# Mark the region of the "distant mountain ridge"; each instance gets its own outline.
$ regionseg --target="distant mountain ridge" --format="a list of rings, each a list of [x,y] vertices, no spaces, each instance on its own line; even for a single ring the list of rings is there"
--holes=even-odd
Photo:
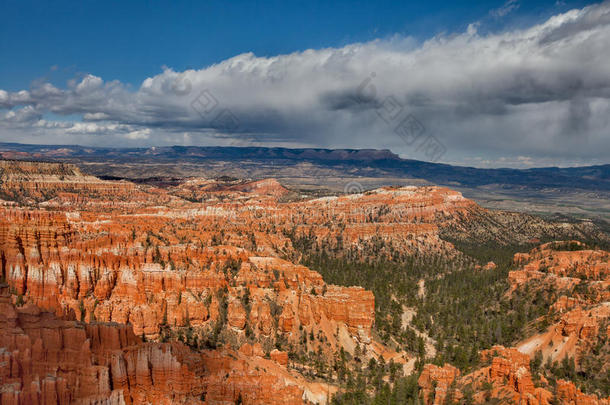
[[[73,162],[154,163],[184,163],[205,164],[213,161],[255,164],[272,162],[275,170],[292,167],[304,162],[350,174],[383,177],[403,177],[426,180],[436,184],[453,186],[478,187],[489,185],[523,186],[530,188],[559,188],[601,191],[610,191],[610,164],[593,166],[564,168],[554,167],[523,169],[513,169],[507,168],[491,169],[457,166],[401,158],[389,150],[364,149],[280,148],[257,147],[177,146],[142,148],[114,148],[56,145],[30,145],[14,143],[0,143],[0,155],[5,158],[14,159],[48,159]]]
[[[13,143],[0,143],[0,151],[6,151],[23,152],[48,156],[91,157],[102,154],[108,157],[119,157],[123,156],[138,157],[147,157],[154,156],[160,158],[170,159],[178,157],[189,159],[211,159],[228,158],[267,159],[272,158],[294,160],[305,160],[348,161],[363,160],[367,161],[376,160],[402,160],[399,156],[386,149],[355,149],[293,148],[266,147],[204,146],[170,146],[139,148],[122,148],[90,147],[75,145],[36,145]]]

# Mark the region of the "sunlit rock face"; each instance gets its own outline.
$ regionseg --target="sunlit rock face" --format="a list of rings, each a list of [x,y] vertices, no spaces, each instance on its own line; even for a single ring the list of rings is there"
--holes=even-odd
[[[577,241],[546,243],[527,253],[515,254],[514,261],[519,269],[509,272],[509,281],[512,291],[520,287],[552,290],[561,292],[558,298],[549,308],[549,318],[555,320],[546,332],[529,338],[519,346],[520,350],[532,355],[538,350],[552,360],[561,360],[564,356],[574,357],[577,361],[588,344],[597,338],[606,321],[610,318],[610,253],[606,251],[587,249]]]
[[[302,379],[290,375],[276,363],[281,363],[284,359],[280,352],[275,353],[271,361],[252,353],[244,354],[227,349],[213,351],[195,352],[180,343],[143,343],[127,325],[98,323],[90,324],[57,318],[54,314],[43,312],[31,303],[17,308],[14,303],[16,297],[3,291],[0,296],[0,358],[4,365],[0,373],[0,403],[5,404],[92,404],[96,403],[115,404],[154,404],[233,403],[240,397],[248,404],[302,404],[303,387],[311,391],[316,389]]]
[[[607,335],[610,327],[607,323],[610,318],[610,252],[598,249],[588,249],[580,242],[568,241],[543,244],[527,253],[516,253],[513,260],[517,270],[509,271],[508,280],[510,288],[507,294],[514,294],[518,288],[561,292],[559,298],[551,304],[547,318],[550,325],[546,330],[525,339],[512,348],[497,346],[480,353],[482,363],[488,365],[463,376],[451,364],[440,367],[430,364],[426,364],[419,380],[423,401],[428,404],[442,404],[450,389],[456,400],[463,399],[465,390],[469,389],[473,394],[471,399],[476,403],[487,403],[491,398],[521,404],[548,404],[555,403],[600,405],[610,403],[610,399],[584,394],[573,382],[559,379],[553,387],[543,376],[536,382],[529,364],[538,351],[542,361],[560,361],[565,358],[573,358],[576,364],[585,356],[594,355],[595,343],[600,333]],[[608,363],[609,358],[597,358],[600,362]]]
[[[5,208],[0,219],[0,243],[3,277],[31,302],[58,315],[73,314],[78,320],[131,323],[137,335],[158,338],[161,323],[174,327],[211,325],[218,320],[218,292],[227,291],[228,325],[237,331],[250,327],[255,335],[271,336],[278,331],[296,342],[304,326],[323,333],[333,349],[337,346],[336,329],[344,328],[359,343],[369,342],[374,321],[374,296],[359,287],[327,286],[317,272],[283,259],[297,255],[287,234],[311,236],[315,242],[343,249],[360,246],[368,240],[384,239],[395,249],[406,251],[428,250],[454,252],[452,246],[438,238],[438,222],[452,220],[454,215],[466,215],[476,205],[455,192],[444,188],[385,188],[361,194],[283,203],[279,200],[289,192],[274,179],[226,186],[213,181],[190,180],[172,189],[165,190],[122,182],[112,182],[82,175],[78,169],[68,164],[13,163],[4,165],[4,176],[16,181],[2,184],[8,193],[21,183],[32,200],[50,193],[51,198],[39,204],[45,209]],[[193,202],[180,196],[190,192],[202,202]],[[250,301],[246,309],[242,301],[246,290]]]
[[[0,357],[9,367],[0,372],[2,404],[47,403],[224,403],[271,404],[325,403],[337,387],[308,381],[291,368],[289,353],[273,347],[280,340],[297,350],[330,356],[342,348],[353,355],[356,346],[370,357],[383,357],[404,364],[409,360],[407,354],[394,352],[374,339],[375,296],[359,286],[344,287],[327,284],[318,272],[299,264],[301,252],[294,240],[362,260],[416,253],[456,257],[462,254],[440,236],[449,233],[458,239],[468,234],[483,238],[498,230],[484,222],[495,216],[453,190],[440,187],[385,188],[354,194],[319,198],[300,197],[274,180],[230,183],[205,179],[189,179],[176,186],[158,188],[121,181],[106,181],[90,176],[67,164],[0,163],[0,271],[4,282],[0,320]],[[577,355],[581,343],[595,338],[608,315],[608,253],[598,250],[566,251],[547,245],[515,257],[518,268],[509,275],[511,291],[529,283],[567,290],[586,283],[590,294],[560,297],[550,310],[561,317],[544,333],[514,349],[500,348],[481,354],[491,365],[465,377],[452,367],[425,366],[420,382],[426,403],[442,403],[454,382],[494,382],[494,395],[527,398],[528,403],[548,403],[550,391],[531,384],[532,376],[525,358],[554,344],[555,349],[544,356]],[[226,340],[224,345],[195,344],[187,339],[162,343],[168,332],[210,336],[219,324]],[[588,399],[569,382],[562,382],[559,396],[569,401]],[[493,263],[480,270],[491,272]]]
[[[73,313],[77,319],[87,321],[130,323],[137,334],[155,338],[163,321],[172,326],[201,325],[218,320],[218,310],[214,310],[218,290],[226,289],[228,296],[228,322],[231,327],[242,331],[246,325],[246,318],[251,315],[255,332],[269,335],[276,329],[295,335],[302,324],[332,327],[345,326],[354,336],[363,335],[369,338],[374,319],[374,297],[371,292],[355,287],[327,286],[317,272],[275,257],[256,257],[253,252],[231,246],[199,246],[195,244],[153,245],[146,241],[131,240],[119,232],[112,237],[112,224],[106,223],[107,231],[98,238],[89,239],[81,230],[98,224],[75,224],[63,214],[40,211],[6,210],[0,222],[0,243],[3,260],[2,274],[18,294],[25,295],[29,301],[42,308],[55,311],[59,315]],[[274,324],[269,307],[270,301],[282,308]],[[242,298],[246,291],[250,297],[250,314],[246,314]]]
[[[1,173],[14,180],[2,183],[7,199],[11,191],[23,192],[25,200],[0,208],[0,261],[2,278],[7,283],[2,300],[5,316],[1,333],[3,357],[11,365],[1,378],[2,403],[198,403],[234,403],[239,397],[247,404],[298,404],[305,399],[324,404],[337,388],[312,383],[288,371],[288,353],[277,350],[234,350],[230,347],[248,347],[247,342],[282,337],[295,346],[303,345],[300,338],[309,332],[317,337],[304,350],[319,349],[331,354],[342,346],[371,345],[375,301],[372,293],[359,287],[342,287],[325,284],[319,273],[279,257],[294,251],[284,232],[292,223],[273,229],[256,207],[282,212],[276,200],[287,192],[273,180],[216,191],[212,202],[194,203],[159,189],[122,182],[108,182],[82,175],[75,167],[28,163]],[[225,326],[237,340],[230,346],[195,351],[181,343],[159,343],[162,328],[210,330],[224,318]],[[244,197],[245,203],[215,201],[220,195]],[[397,355],[378,344],[368,352]],[[283,210],[288,219],[292,210]]]

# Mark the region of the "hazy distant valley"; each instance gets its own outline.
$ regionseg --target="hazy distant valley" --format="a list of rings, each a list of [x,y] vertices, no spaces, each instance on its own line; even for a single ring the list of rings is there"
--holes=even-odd
[[[263,148],[257,147],[175,147],[128,149],[116,149],[70,146],[49,146],[0,143],[0,154],[6,158],[39,159],[72,162],[80,166],[84,172],[105,178],[130,179],[140,183],[159,184],[166,183],[177,184],[183,179],[191,177],[217,178],[227,176],[239,179],[255,179],[275,178],[289,188],[319,194],[349,191],[362,191],[390,185],[444,185],[457,190],[485,207],[548,215],[560,214],[574,217],[610,220],[610,165],[571,168],[519,169],[477,169],[401,159],[388,150],[344,150]]]

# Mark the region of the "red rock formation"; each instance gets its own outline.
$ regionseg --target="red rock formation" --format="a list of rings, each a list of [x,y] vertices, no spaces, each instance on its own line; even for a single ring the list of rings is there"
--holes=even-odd
[[[289,365],[288,364],[288,353],[280,351],[276,349],[274,349],[270,354],[271,359],[275,361],[279,364],[285,366]]]
[[[496,268],[498,266],[492,261],[490,261],[483,266],[480,265],[476,265],[475,268],[477,270],[492,270]]]
[[[602,250],[559,250],[563,245],[581,246],[580,242],[574,241],[567,242],[553,242],[541,245],[528,253],[516,253],[513,261],[522,268],[509,272],[509,280],[514,288],[527,282],[532,279],[548,279],[554,282],[557,288],[569,288],[579,283],[581,279],[592,281],[598,281],[607,282],[610,277],[610,253]]]
[[[165,322],[171,326],[203,326],[216,320],[218,315],[216,295],[220,289],[229,286],[228,324],[238,330],[243,330],[249,318],[255,332],[270,336],[274,325],[268,302],[271,298],[283,307],[279,327],[298,341],[297,331],[300,325],[318,328],[321,319],[331,324],[326,328],[328,340],[335,341],[332,333],[338,325],[345,325],[354,337],[362,341],[368,341],[374,320],[374,299],[373,294],[358,287],[325,286],[319,273],[277,258],[252,256],[248,251],[230,246],[206,247],[179,245],[150,247],[150,233],[137,237],[137,227],[154,224],[140,222],[139,217],[134,218],[132,232],[128,231],[129,225],[117,230],[107,223],[108,236],[94,237],[105,224],[96,222],[96,234],[87,234],[89,225],[82,214],[78,217],[44,211],[10,210],[0,217],[0,256],[2,260],[2,275],[15,289],[16,293],[25,295],[26,299],[45,309],[53,310],[59,315],[73,312],[77,319],[132,323],[137,334],[155,338],[159,332],[159,325]],[[250,313],[246,314],[241,298],[246,287],[251,295]],[[136,231],[136,243],[130,235]],[[210,304],[206,302],[208,297],[213,297]],[[235,266],[231,271],[227,266]]]
[[[600,399],[593,395],[588,395],[584,394],[571,382],[563,380],[557,380],[557,398],[562,404],[579,405],[606,405],[610,404],[610,398],[604,399]]]
[[[282,373],[267,373],[261,370],[269,365],[262,359],[253,362],[250,356],[263,354],[260,348],[243,354],[232,352],[206,352],[199,354],[179,343],[143,343],[128,326],[115,324],[86,324],[58,319],[53,314],[42,312],[32,304],[16,308],[11,302],[13,297],[4,293],[0,297],[0,358],[5,366],[0,371],[0,404],[97,403],[122,404],[233,403],[240,395],[245,404],[301,404],[303,393],[301,386],[308,386],[306,382]],[[271,356],[278,364],[286,364],[287,354],[275,351]]]
[[[603,304],[588,310],[577,308],[569,312],[562,316],[556,329],[563,336],[575,336],[581,339],[591,339],[597,336],[601,322],[610,318],[610,305]]]
[[[12,305],[10,296],[0,296],[0,343],[3,361],[7,364],[0,376],[1,404],[42,404],[57,403],[64,404],[76,402],[89,403],[110,399],[110,403],[178,403],[197,398],[204,392],[201,382],[192,369],[196,366],[196,362],[187,366],[183,359],[190,351],[183,346],[166,344],[143,344],[128,326],[98,324],[86,325],[58,319],[51,314],[42,312],[30,303],[19,309]]]
[[[584,394],[571,382],[559,380],[556,388],[551,387],[542,375],[536,387],[530,369],[530,360],[537,351],[541,351],[544,360],[558,361],[569,355],[577,361],[583,353],[591,349],[591,344],[597,337],[601,327],[610,317],[610,306],[608,302],[608,290],[610,275],[610,253],[600,250],[587,250],[579,242],[553,242],[534,249],[530,252],[516,254],[513,261],[520,268],[509,273],[510,293],[526,284],[532,289],[541,288],[555,288],[564,294],[551,306],[548,317],[557,320],[546,332],[530,337],[514,348],[498,346],[481,352],[481,360],[489,365],[460,378],[455,377],[451,367],[438,368],[432,365],[426,365],[419,381],[425,403],[432,403],[433,388],[442,387],[438,394],[443,398],[449,385],[456,378],[455,385],[458,390],[468,385],[475,389],[474,399],[476,403],[484,403],[491,398],[519,404],[550,404],[553,399],[561,403],[598,405],[610,403],[610,398],[601,398]],[[574,286],[578,285],[585,286],[586,295],[575,293]]]
[[[418,381],[419,386],[422,390],[423,399],[426,404],[443,404],[450,386],[454,383],[455,399],[462,396],[460,389],[468,385],[474,388],[475,394],[473,399],[477,403],[486,403],[489,398],[496,398],[508,403],[549,405],[552,393],[542,388],[536,388],[533,383],[529,365],[530,361],[528,356],[514,349],[508,349],[501,346],[496,346],[491,349],[481,352],[481,361],[490,363],[490,365],[460,378],[459,371],[450,365],[446,365],[442,368],[427,363]],[[484,383],[488,383],[492,390],[487,392]],[[434,400],[431,399],[434,392]]]
[[[255,218],[249,218],[249,226],[227,220],[221,205],[215,209],[182,201],[170,206],[159,206],[160,198],[149,190],[130,189],[119,192],[111,188],[122,184],[110,185],[73,171],[74,184],[79,182],[80,192],[70,196],[64,183],[58,186],[45,209],[4,209],[0,215],[0,274],[27,303],[54,312],[56,316],[88,322],[113,322],[132,325],[126,344],[94,347],[94,342],[123,340],[106,336],[114,332],[83,328],[73,321],[56,320],[57,324],[66,323],[66,329],[81,330],[75,340],[90,348],[81,354],[89,360],[70,366],[70,374],[47,381],[39,374],[12,374],[7,377],[18,388],[4,390],[10,401],[25,402],[48,391],[49,398],[61,397],[59,402],[77,399],[90,402],[105,396],[117,402],[143,403],[154,398],[163,403],[195,400],[204,393],[208,402],[235,401],[240,394],[245,403],[300,403],[302,395],[316,402],[324,402],[328,391],[286,373],[287,352],[272,352],[270,360],[265,360],[260,345],[255,345],[251,357],[284,374],[280,379],[267,374],[244,353],[232,354],[225,349],[204,355],[205,367],[221,362],[218,374],[201,374],[201,360],[194,361],[184,346],[133,343],[135,336],[145,335],[149,339],[158,339],[161,325],[210,329],[219,321],[225,299],[227,326],[233,330],[238,343],[245,341],[244,332],[252,331],[254,338],[273,337],[279,332],[292,344],[299,345],[302,331],[321,334],[331,346],[320,346],[330,353],[346,342],[337,340],[336,331],[346,330],[353,349],[355,342],[365,345],[372,341],[371,331],[374,320],[374,294],[359,287],[344,288],[326,285],[318,273],[273,256],[278,254],[277,246],[292,247],[280,227],[273,233],[266,229],[252,233],[257,247],[247,235]],[[20,181],[27,182],[32,200],[48,194],[33,191],[52,188],[55,174],[46,172],[40,177],[22,177]],[[128,372],[151,362],[160,361],[159,375],[146,376]],[[35,367],[57,367],[70,350],[58,343],[53,362]],[[187,384],[172,397],[170,387],[154,380],[165,374],[176,384]],[[109,201],[107,194],[115,193],[120,196],[137,193],[137,201]],[[215,240],[222,224],[228,225],[222,245]],[[89,391],[73,391],[73,386],[90,386]],[[192,385],[204,387],[204,391],[190,392]],[[271,192],[259,186],[259,192]],[[175,373],[185,373],[185,379]]]
[[[5,195],[24,201],[45,201],[62,194],[66,196],[76,193],[84,195],[89,199],[98,197],[107,198],[134,198],[138,193],[137,187],[131,182],[103,181],[95,177],[83,175],[77,167],[71,164],[43,162],[13,161],[0,160],[0,190]]]
[[[456,368],[446,363],[442,368],[431,364],[426,364],[418,380],[418,384],[421,389],[424,403],[428,405],[430,404],[439,405],[444,403],[448,391],[453,382],[459,377],[460,371]]]
[[[240,301],[234,300],[229,303],[228,310],[228,322],[230,326],[241,330],[245,328],[246,322],[246,313]]]
[[[255,181],[242,184],[235,185],[227,188],[228,191],[241,191],[239,192],[258,194],[279,197],[290,192],[284,187],[275,179],[265,179],[263,180]]]
[[[58,316],[92,322],[114,322],[132,325],[135,335],[158,340],[162,324],[171,329],[189,328],[210,331],[224,318],[241,352],[228,354],[230,349],[207,353],[206,364],[222,364],[218,371],[233,367],[242,374],[202,376],[209,400],[233,399],[242,391],[252,400],[270,401],[269,392],[282,393],[277,398],[291,398],[299,392],[306,396],[315,391],[300,380],[297,385],[281,386],[287,379],[268,381],[275,389],[257,390],[257,377],[267,381],[269,375],[252,373],[250,358],[285,373],[286,353],[268,353],[272,360],[263,359],[261,347],[244,345],[249,339],[262,341],[279,336],[298,348],[303,334],[321,335],[328,344],[319,346],[329,354],[341,346],[349,352],[356,344],[368,346],[370,353],[394,354],[373,341],[374,295],[361,288],[326,285],[319,273],[278,257],[299,257],[288,234],[310,238],[314,244],[342,249],[356,248],[364,250],[382,240],[388,244],[377,253],[380,257],[395,252],[443,252],[450,256],[458,254],[452,245],[439,238],[439,229],[482,209],[453,190],[436,187],[385,188],[365,193],[285,203],[280,198],[288,192],[275,181],[222,185],[214,181],[191,180],[167,191],[120,182],[107,182],[83,175],[71,166],[43,165],[37,173],[36,165],[26,164],[3,171],[9,195],[23,184],[30,203],[42,201],[36,209],[3,209],[0,213],[0,263],[3,277],[25,301],[54,312]],[[172,344],[170,354],[195,371],[187,355],[182,356]],[[585,273],[605,277],[604,266],[591,268]],[[579,331],[590,337],[590,325],[583,324]],[[125,363],[132,352],[122,347]],[[543,267],[529,269],[543,273]],[[567,320],[566,329],[575,328]],[[557,277],[567,277],[558,270]],[[158,347],[151,343],[143,347]]]
[[[481,352],[481,358],[483,362],[492,362],[489,368],[487,380],[497,385],[504,385],[509,387],[517,394],[528,395],[534,392],[534,386],[530,372],[530,357],[524,354],[515,349],[496,346],[493,349],[487,350]]]
[[[560,360],[566,356],[574,357],[577,362],[581,354],[580,349],[597,337],[600,326],[610,315],[610,308],[607,302],[610,298],[610,253],[602,250],[590,250],[578,242],[553,242],[542,245],[525,254],[515,254],[514,262],[521,267],[508,273],[512,291],[527,283],[530,288],[552,288],[569,295],[563,295],[549,308],[549,318],[553,319],[553,324],[546,332],[532,337],[519,345],[519,349],[531,356],[537,351],[542,351],[545,359]],[[588,294],[573,293],[575,285]],[[561,250],[571,246],[572,250]]]

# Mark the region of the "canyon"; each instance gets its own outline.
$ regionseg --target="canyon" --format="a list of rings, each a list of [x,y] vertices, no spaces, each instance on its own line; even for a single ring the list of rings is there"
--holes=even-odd
[[[495,346],[480,353],[482,363],[489,365],[462,376],[458,370],[449,364],[441,366],[426,364],[418,382],[423,391],[424,402],[428,404],[443,404],[450,391],[453,398],[463,398],[466,391],[470,392],[469,400],[478,403],[483,403],[492,399],[522,404],[549,404],[554,403],[579,404],[610,404],[610,397],[605,398],[584,394],[573,382],[560,379],[549,381],[544,371],[539,369],[541,364],[571,359],[577,369],[592,358],[602,366],[600,373],[609,373],[610,354],[595,347],[598,340],[603,339],[606,347],[610,328],[610,252],[603,250],[592,250],[577,241],[545,243],[529,252],[515,254],[514,263],[519,268],[509,273],[510,288],[507,294],[513,294],[518,288],[529,288],[541,290],[551,289],[560,292],[559,298],[549,308],[548,314],[543,316],[550,326],[517,344],[514,348]],[[537,370],[531,370],[535,358]]]
[[[2,404],[48,403],[117,404],[171,403],[324,404],[341,388],[336,358],[345,356],[354,364],[388,363],[409,371],[417,355],[397,345],[381,341],[376,331],[376,296],[359,285],[329,285],[320,273],[302,263],[304,243],[312,250],[332,251],[336,256],[365,262],[373,257],[399,261],[410,255],[441,255],[448,261],[465,258],[458,244],[490,242],[506,245],[552,239],[593,239],[604,243],[609,237],[589,221],[559,223],[528,215],[484,209],[450,188],[431,186],[384,187],[366,191],[319,197],[288,188],[273,179],[253,180],[188,178],[169,185],[139,184],[123,180],[101,180],[65,163],[0,160],[0,260],[1,268],[0,355],[5,366],[0,377]],[[569,381],[557,381],[555,390],[534,381],[529,361],[540,351],[544,361],[572,357],[577,363],[587,352],[587,343],[597,339],[610,314],[609,252],[571,242],[572,251],[551,243],[514,256],[515,269],[508,274],[509,295],[522,288],[554,289],[565,293],[549,308],[549,328],[510,348],[497,346],[480,352],[481,361],[491,365],[463,376],[454,366],[425,364],[418,381],[424,402],[440,404],[451,393],[457,401],[470,384],[477,401],[508,396],[523,403],[548,403],[556,395],[574,403],[608,404],[608,400],[585,394]],[[493,271],[495,263],[489,263],[476,271]],[[493,390],[484,390],[483,383],[494,383]]]
[[[353,352],[356,345],[368,346],[370,355],[406,358],[406,353],[396,353],[373,341],[371,332],[374,321],[374,294],[361,288],[326,285],[317,272],[279,257],[290,241],[280,233],[268,234],[262,229],[249,233],[255,223],[240,223],[244,216],[228,214],[230,207],[194,204],[156,189],[124,182],[105,181],[80,174],[77,168],[64,165],[11,162],[3,166],[2,189],[6,197],[21,195],[18,205],[7,201],[0,217],[0,253],[3,280],[7,282],[4,300],[9,315],[3,334],[14,336],[5,346],[15,370],[5,378],[7,401],[48,403],[54,397],[60,402],[95,401],[108,395],[115,403],[146,403],[149,398],[166,398],[166,403],[185,402],[205,397],[208,404],[240,399],[249,403],[301,403],[304,399],[321,404],[335,388],[308,381],[288,369],[288,354],[275,348],[276,340],[307,350],[333,353],[340,347]],[[134,370],[133,382],[113,368],[119,355],[125,368],[152,363],[150,374],[159,376],[158,392],[139,385],[139,370]],[[44,374],[63,367],[61,358],[82,347],[89,367],[81,370],[76,362],[69,367],[72,372],[49,385]],[[249,185],[246,190],[236,186],[222,192],[241,196],[256,193],[246,208],[276,196],[277,183]],[[188,363],[187,390],[174,392],[171,386]],[[55,346],[47,347],[38,338],[52,324]],[[30,356],[34,349],[52,359],[42,365],[32,364]],[[91,348],[94,341],[119,334],[121,343],[101,341],[101,354]],[[204,340],[203,334],[228,342],[224,345]],[[193,350],[201,350],[204,356],[193,363]],[[90,392],[70,388],[94,384]],[[308,334],[317,338],[303,344],[300,339]],[[158,372],[148,356],[161,361]],[[100,325],[104,332],[88,329],[88,325]],[[108,379],[127,378],[127,383]],[[69,348],[67,341],[78,340]],[[30,374],[20,370],[29,367]]]

